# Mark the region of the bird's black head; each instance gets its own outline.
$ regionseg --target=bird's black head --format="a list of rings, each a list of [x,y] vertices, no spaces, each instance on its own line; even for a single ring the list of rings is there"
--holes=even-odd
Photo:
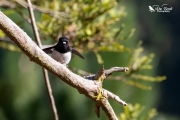
[[[58,42],[56,46],[55,45],[55,49],[61,53],[65,53],[70,51],[70,48],[68,44],[68,38],[66,37],[60,37]]]

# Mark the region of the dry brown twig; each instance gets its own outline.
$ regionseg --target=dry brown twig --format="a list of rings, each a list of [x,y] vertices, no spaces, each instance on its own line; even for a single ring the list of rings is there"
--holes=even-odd
[[[10,2],[6,0],[1,0],[0,5],[1,6],[5,8],[12,8],[12,9],[16,7],[16,5],[11,3],[12,2]]]
[[[48,95],[51,105],[52,110],[53,112],[54,120],[59,120],[59,119],[56,107],[54,98],[53,96],[51,87],[49,79],[48,72],[46,69],[42,67],[44,77],[45,83],[47,89]],[[29,0],[27,0],[29,13],[30,15],[31,22],[35,38],[37,44],[41,49],[42,47],[41,41],[40,39],[39,34],[36,23],[33,10],[32,7],[31,1]]]
[[[56,61],[42,51],[32,40],[28,35],[13,22],[6,16],[1,12],[0,13],[0,28],[11,40],[15,42],[18,46],[30,59],[32,61],[40,65],[56,75],[63,81],[69,85],[75,88],[82,94],[83,94],[93,100],[96,104],[102,108],[110,120],[118,120],[117,116],[115,114],[113,109],[109,103],[107,98],[110,98],[114,100],[123,105],[127,105],[127,103],[123,101],[116,95],[112,93],[107,90],[103,89],[102,93],[102,97],[98,100],[97,99],[97,95],[99,94],[100,90],[100,83],[96,81],[92,80],[86,79],[78,75],[77,75],[68,69],[68,68],[61,64]],[[121,69],[116,67],[106,71],[106,70],[103,70],[102,79],[102,80],[106,78],[113,72],[120,70]],[[126,67],[125,71],[129,69],[127,68]],[[108,73],[109,74],[105,74],[105,71]]]
[[[55,18],[60,20],[64,19],[68,20],[66,19],[70,19],[70,15],[63,12],[58,12],[60,11],[45,8],[35,5],[32,4],[32,8],[36,11],[38,11],[42,13],[47,14]],[[6,0],[1,0],[0,5],[1,6],[5,8],[8,8],[6,7],[13,9],[17,7],[17,4],[16,4],[12,2],[10,2]],[[15,0],[16,2],[17,3],[23,7],[26,8],[28,7],[28,5],[25,1],[21,0]]]

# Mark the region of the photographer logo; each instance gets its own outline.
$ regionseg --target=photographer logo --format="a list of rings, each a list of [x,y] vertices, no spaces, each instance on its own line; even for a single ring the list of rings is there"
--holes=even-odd
[[[149,7],[149,11],[152,12],[164,12],[162,13],[172,12],[170,11],[174,8],[171,6],[166,5],[168,4],[164,4],[160,6],[160,5],[147,6]]]

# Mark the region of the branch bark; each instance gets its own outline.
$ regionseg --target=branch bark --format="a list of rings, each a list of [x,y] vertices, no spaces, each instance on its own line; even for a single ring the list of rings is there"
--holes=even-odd
[[[53,59],[48,55],[43,52],[32,40],[28,35],[13,22],[6,16],[0,11],[0,28],[11,40],[15,42],[24,53],[28,56],[30,60],[36,63],[50,71],[55,74],[62,80],[66,83],[75,88],[82,94],[83,94],[91,99],[101,106],[108,117],[109,119],[113,120],[117,120],[117,117],[108,101],[109,96],[111,99],[118,101],[124,105],[127,105],[127,103],[123,102],[122,101],[119,97],[112,93],[104,89],[103,88],[102,97],[101,99],[97,101],[97,95],[99,94],[100,90],[100,86],[99,82],[92,80],[86,79],[78,75],[77,75],[71,71],[66,67]]]
[[[48,72],[45,68],[42,67],[43,75],[44,75],[44,79],[47,90],[48,95],[51,105],[52,113],[53,111],[54,120],[59,120],[59,119],[56,107],[55,102],[52,91],[49,79]],[[41,48],[42,48],[41,40],[40,39],[39,34],[35,20],[34,13],[32,7],[31,1],[29,0],[27,0],[29,13],[30,14],[31,22],[31,23],[35,37],[37,45]]]
[[[62,18],[66,19],[70,19],[70,15],[66,14],[66,13],[53,10],[49,9],[46,9],[42,7],[35,5],[32,4],[32,8],[35,10],[40,12],[43,13],[51,15],[51,16],[56,18],[59,19],[64,19]],[[25,2],[21,0],[15,0],[16,2],[25,8],[29,7],[27,6],[29,5]]]

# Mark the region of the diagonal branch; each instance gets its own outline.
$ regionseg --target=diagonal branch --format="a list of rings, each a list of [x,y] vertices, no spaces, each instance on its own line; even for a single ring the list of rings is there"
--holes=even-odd
[[[103,91],[103,95],[107,97],[107,98],[111,98],[111,99],[116,101],[124,106],[127,106],[128,104],[119,98],[120,97],[116,95],[111,92],[104,89]]]
[[[66,20],[71,18],[72,17],[68,14],[64,12],[60,12],[56,10],[45,8],[43,8],[43,7],[32,4],[32,8],[36,11],[46,14],[47,14],[55,18],[60,20],[64,19]],[[10,2],[6,0],[1,0],[0,3],[0,7],[7,8],[9,8],[14,9],[18,7],[18,5],[11,1],[12,2]],[[15,0],[18,4],[25,8],[29,7],[28,6],[28,5],[25,1],[21,0]]]
[[[48,14],[53,17],[59,19],[63,19],[61,18],[68,19],[70,18],[70,15],[66,14],[67,13],[56,11],[58,10],[47,9],[36,5],[32,5],[32,7],[33,9],[42,13]],[[16,2],[25,8],[29,7],[27,6],[29,5],[25,2],[21,0],[15,0]]]
[[[101,100],[101,106],[102,108],[105,112],[109,119],[110,120],[118,120],[118,119],[113,110],[113,109],[107,99],[103,98]]]
[[[121,101],[117,99],[116,95],[115,95],[112,93],[111,95],[110,92],[104,89],[103,90],[103,94],[101,99],[99,100],[97,100],[97,95],[99,94],[100,90],[100,86],[99,82],[91,80],[86,79],[74,73],[66,67],[53,59],[48,55],[43,52],[32,40],[26,33],[22,30],[13,22],[1,12],[0,13],[0,28],[10,39],[16,43],[19,47],[30,59],[32,61],[36,63],[45,68],[51,72],[55,74],[63,81],[69,85],[73,87],[78,90],[81,94],[83,94],[94,101],[95,102],[102,107],[109,119],[113,120],[117,120],[117,116],[115,115],[114,111],[108,101],[108,98],[113,98],[114,100]],[[122,102],[123,104],[124,105],[128,105],[124,102]]]
[[[59,119],[56,107],[54,98],[53,96],[51,87],[49,79],[48,72],[45,68],[42,67],[44,77],[45,83],[47,89],[48,95],[51,105],[52,110],[53,112],[54,120],[59,120]],[[33,30],[35,37],[35,39],[39,47],[42,48],[41,40],[40,39],[39,34],[35,20],[34,13],[32,7],[31,1],[29,0],[27,0],[28,4],[28,8],[31,20],[31,22]]]
[[[83,77],[90,80],[97,80],[98,77],[102,75],[102,81],[109,77],[113,72],[125,72],[129,71],[129,68],[125,67],[113,67],[109,69],[105,70],[104,69],[103,65],[102,68],[95,74],[93,74],[86,76]],[[80,72],[83,74],[87,74],[87,73],[81,70]]]

